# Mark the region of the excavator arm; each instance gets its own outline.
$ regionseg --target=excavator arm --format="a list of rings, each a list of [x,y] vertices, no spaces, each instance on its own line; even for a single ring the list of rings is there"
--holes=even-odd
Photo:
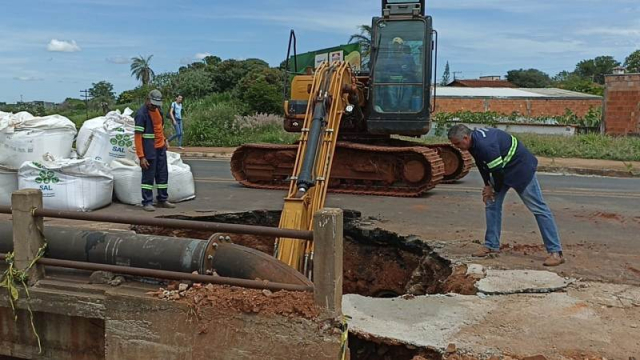
[[[288,192],[279,224],[279,228],[313,230],[313,214],[324,206],[325,202],[340,124],[343,114],[351,108],[348,95],[355,90],[349,65],[345,62],[334,62],[329,65],[326,61],[315,72],[312,84],[304,122],[298,147],[297,154]],[[286,238],[277,238],[275,246],[275,257],[311,278],[311,273],[313,258],[313,246],[312,242]]]

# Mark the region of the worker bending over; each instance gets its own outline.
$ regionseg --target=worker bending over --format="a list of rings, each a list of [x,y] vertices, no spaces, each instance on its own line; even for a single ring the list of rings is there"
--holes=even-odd
[[[501,130],[491,128],[471,130],[466,125],[455,125],[448,131],[448,137],[452,144],[463,150],[468,150],[474,158],[478,169],[484,181],[485,186],[482,193],[485,205],[486,221],[485,247],[473,256],[483,257],[500,251],[500,240],[502,217],[502,205],[508,190],[513,187],[529,210],[534,214],[547,251],[549,255],[544,262],[544,266],[556,266],[565,262],[556,224],[553,215],[545,202],[536,176],[537,160],[515,137]]]

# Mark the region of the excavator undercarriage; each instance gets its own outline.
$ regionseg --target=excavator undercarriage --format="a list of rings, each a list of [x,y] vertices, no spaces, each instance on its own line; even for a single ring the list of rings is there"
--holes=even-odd
[[[439,183],[453,182],[467,175],[473,163],[470,155],[448,144],[427,145],[420,143],[394,139],[372,143],[361,143],[341,141],[337,142],[328,190],[335,193],[408,197],[418,197],[432,189]],[[265,189],[288,189],[295,162],[298,145],[247,144],[240,147],[235,151],[231,160],[231,171],[236,180],[246,187]]]

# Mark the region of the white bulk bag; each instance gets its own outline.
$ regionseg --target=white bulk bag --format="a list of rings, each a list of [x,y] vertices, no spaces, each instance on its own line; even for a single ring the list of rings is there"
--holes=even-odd
[[[114,177],[114,189],[116,197],[122,203],[134,205],[140,205],[142,201],[141,187],[142,171],[140,167],[139,162],[126,159],[119,159],[113,161],[110,166]],[[171,202],[179,202],[189,200],[195,198],[195,185],[194,178],[189,165],[183,163],[178,153],[167,151],[168,176],[168,200]],[[156,192],[154,188],[154,202],[156,197]]]
[[[23,163],[18,172],[18,183],[19,189],[33,188],[42,190],[44,207],[48,209],[79,211],[91,211],[105,206],[111,203],[113,191],[113,177],[108,166],[101,162],[88,159],[63,159],[51,161],[35,162],[30,161]]]
[[[2,167],[0,167],[0,206],[11,206],[11,195],[14,191],[18,190],[18,180],[17,171]]]
[[[4,116],[0,122],[0,165],[13,169],[18,169],[25,161],[39,161],[46,152],[57,158],[65,158],[69,157],[72,147],[73,140],[77,132],[75,124],[65,117],[58,115],[53,115],[41,117],[34,117],[25,111],[9,116]]]
[[[174,202],[179,202],[194,199],[195,197],[195,181],[189,165],[182,162],[180,154],[173,152],[167,151],[167,158],[169,175],[168,182],[168,189],[169,201]]]
[[[142,173],[139,163],[135,161],[127,159],[115,159],[110,165],[114,179],[114,190],[116,198],[123,203],[133,205],[140,205],[142,201],[141,184]]]
[[[131,116],[132,110],[128,108],[121,114],[119,110],[109,112],[105,116],[92,119],[84,122],[78,134],[76,141],[76,148],[79,155],[84,158],[89,158],[110,164],[114,159],[128,159],[135,160],[136,158],[134,135],[134,120]]]

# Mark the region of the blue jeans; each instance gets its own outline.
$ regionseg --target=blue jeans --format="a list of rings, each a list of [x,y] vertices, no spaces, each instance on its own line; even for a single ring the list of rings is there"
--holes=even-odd
[[[170,142],[177,138],[178,140],[178,146],[182,147],[183,131],[183,126],[182,119],[177,119],[176,117],[176,122],[174,126],[175,130],[175,134],[168,139],[169,143]]]
[[[550,253],[561,252],[562,250],[557,228],[553,215],[543,198],[539,184],[535,175],[524,191],[518,194],[528,209],[534,214],[547,251]],[[499,192],[495,194],[495,200],[487,203],[485,207],[487,229],[485,236],[485,246],[490,249],[495,250],[499,250],[502,219],[502,207],[504,200],[509,188],[505,187]]]

